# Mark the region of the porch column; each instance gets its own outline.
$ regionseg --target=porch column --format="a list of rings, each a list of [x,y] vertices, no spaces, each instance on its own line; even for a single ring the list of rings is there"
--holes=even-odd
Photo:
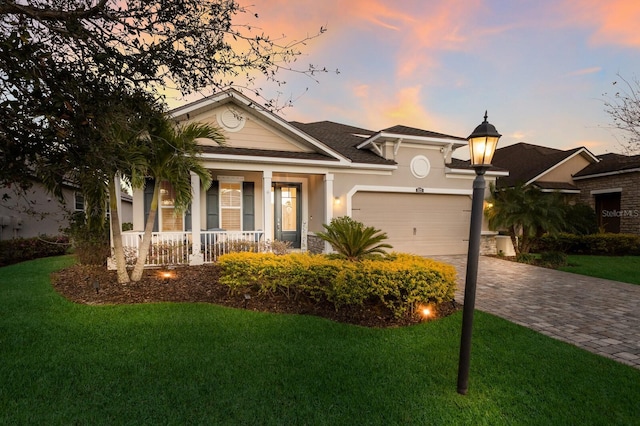
[[[192,192],[191,215],[191,231],[192,253],[189,258],[189,265],[202,265],[204,261],[201,249],[201,236],[200,238],[201,218],[200,198],[201,196],[200,181],[199,177],[195,173],[191,173],[191,188]]]
[[[333,217],[334,197],[334,190],[333,186],[334,180],[334,175],[330,173],[326,173],[324,177],[325,185],[325,208],[324,223],[329,224]]]
[[[265,241],[270,239],[274,237],[273,226],[273,220],[271,204],[271,195],[272,175],[272,171],[263,171],[263,200],[262,205],[263,209],[262,213],[263,221],[263,226],[265,238]]]
[[[326,173],[324,177],[325,186],[325,206],[324,223],[329,224],[333,218],[334,210],[334,174],[330,173]],[[325,242],[324,252],[328,253],[332,251],[331,245],[327,242]]]

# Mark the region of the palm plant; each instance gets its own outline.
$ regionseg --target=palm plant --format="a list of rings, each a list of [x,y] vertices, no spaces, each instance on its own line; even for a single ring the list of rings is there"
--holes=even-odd
[[[194,123],[177,126],[166,117],[161,117],[148,135],[148,152],[147,157],[148,161],[145,175],[134,175],[133,183],[137,188],[146,176],[154,179],[154,187],[150,210],[147,219],[142,243],[139,250],[138,257],[131,278],[132,282],[141,280],[145,262],[151,245],[153,227],[156,219],[161,182],[165,181],[169,183],[175,192],[175,207],[177,211],[185,211],[192,199],[191,182],[191,173],[195,173],[200,178],[203,188],[208,188],[211,182],[211,177],[208,171],[200,162],[198,155],[201,150],[197,140],[203,138],[209,139],[221,145],[225,143],[224,137],[217,128],[209,125]]]
[[[532,186],[518,185],[514,187],[497,190],[492,186],[492,207],[485,211],[489,226],[492,230],[506,229],[512,241],[516,255],[529,253],[536,239],[546,233],[554,234],[559,232],[563,229],[565,222],[565,205],[559,193],[545,193]]]
[[[318,232],[317,236],[330,244],[334,250],[352,261],[359,260],[368,255],[387,255],[385,248],[392,248],[391,244],[381,243],[388,238],[387,234],[373,227],[367,227],[363,223],[356,221],[349,217],[345,216],[332,219],[330,225],[322,224],[327,232]]]
[[[161,114],[162,106],[149,93],[132,91],[125,88],[113,88],[108,91],[92,91],[88,93],[80,90],[70,98],[90,99],[104,107],[99,111],[80,111],[69,118],[78,121],[82,124],[72,128],[59,128],[59,132],[75,142],[75,149],[66,149],[60,145],[52,144],[52,150],[58,154],[42,159],[43,163],[37,168],[41,172],[39,176],[49,191],[59,196],[66,181],[77,182],[84,196],[86,211],[86,232],[99,235],[105,231],[106,200],[110,200],[110,219],[113,232],[114,249],[119,283],[129,282],[120,233],[119,216],[116,192],[117,177],[139,173],[146,160],[141,151],[144,142],[142,136],[146,134],[150,123],[155,115]]]

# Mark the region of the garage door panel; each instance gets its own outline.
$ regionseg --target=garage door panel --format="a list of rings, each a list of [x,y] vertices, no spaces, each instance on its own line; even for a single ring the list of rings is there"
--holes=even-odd
[[[387,233],[394,251],[411,253],[422,255],[463,254],[467,252],[471,201],[470,196],[456,195],[424,194],[402,194],[365,192],[355,194],[352,201],[352,217],[368,226],[373,226]]]

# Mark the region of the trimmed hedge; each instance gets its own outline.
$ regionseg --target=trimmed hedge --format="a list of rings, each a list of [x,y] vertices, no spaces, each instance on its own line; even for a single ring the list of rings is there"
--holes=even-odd
[[[220,257],[218,263],[221,269],[220,282],[228,286],[236,293],[248,288],[255,288],[262,293],[271,293],[280,292],[289,297],[305,296],[317,301],[325,300],[333,304],[337,310],[344,306],[362,305],[366,302],[374,302],[387,308],[398,318],[413,310],[421,303],[439,303],[453,300],[456,287],[456,272],[453,266],[421,257],[404,254],[393,254],[384,258],[363,260],[362,262],[352,262],[327,256],[296,253],[280,256],[269,253],[231,253]]]
[[[0,266],[4,266],[38,258],[62,255],[66,253],[69,246],[69,239],[65,236],[42,236],[27,239],[21,238],[0,241]]]
[[[540,242],[539,251],[558,251],[573,254],[602,255],[612,255],[616,256],[631,255],[640,255],[640,235],[630,234],[619,234],[607,233],[584,235],[579,235],[563,233],[556,236],[546,235],[540,238]]]

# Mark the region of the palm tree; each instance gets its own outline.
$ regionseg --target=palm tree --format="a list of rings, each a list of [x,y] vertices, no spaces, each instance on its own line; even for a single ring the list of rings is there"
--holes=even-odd
[[[207,169],[203,167],[198,158],[201,149],[196,139],[210,139],[220,145],[224,145],[225,139],[218,129],[210,125],[193,123],[185,125],[177,126],[166,117],[161,118],[149,134],[148,161],[145,176],[154,179],[153,195],[142,242],[131,278],[133,282],[141,280],[144,267],[151,243],[153,227],[156,219],[161,182],[165,181],[169,183],[174,190],[175,198],[175,207],[177,211],[184,211],[192,201],[191,182],[191,173],[198,175],[205,190],[211,184],[211,177]],[[143,176],[137,175],[135,181],[139,183]]]
[[[110,199],[110,217],[114,240],[114,255],[116,262],[119,283],[129,282],[120,232],[119,215],[117,209],[116,186],[117,176],[128,176],[140,174],[144,167],[146,159],[141,149],[145,146],[144,136],[148,134],[149,123],[162,111],[161,105],[148,93],[118,88],[106,92],[77,93],[75,96],[91,97],[105,109],[98,111],[81,111],[76,119],[82,121],[82,125],[74,129],[78,134],[72,133],[66,129],[59,130],[78,141],[74,149],[60,149],[61,154],[40,170],[47,170],[40,177],[48,189],[54,193],[60,193],[63,183],[69,180],[78,184],[84,196],[86,207],[86,227],[92,232],[99,233],[105,231],[105,210],[107,199]]]
[[[559,193],[545,193],[532,186],[516,185],[518,186],[497,190],[492,185],[491,190],[493,196],[491,201],[492,206],[485,211],[489,226],[492,230],[506,229],[512,241],[516,255],[529,253],[536,238],[545,233],[555,234],[561,231],[565,223],[565,207]]]
[[[325,241],[329,242],[336,251],[352,261],[356,261],[368,255],[378,254],[387,255],[385,248],[392,248],[392,246],[381,241],[388,239],[387,234],[373,227],[368,227],[361,223],[347,216],[332,219],[330,225],[322,224],[327,232],[318,232],[317,236]]]

